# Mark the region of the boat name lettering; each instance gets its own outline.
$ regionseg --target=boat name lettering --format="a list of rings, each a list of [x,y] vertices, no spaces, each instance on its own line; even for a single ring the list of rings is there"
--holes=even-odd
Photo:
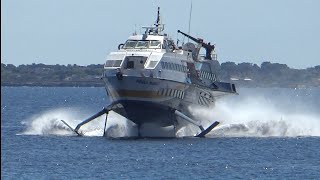
[[[141,80],[136,80],[137,83],[144,84],[154,85],[158,85],[160,83],[146,80],[143,80],[139,79]]]

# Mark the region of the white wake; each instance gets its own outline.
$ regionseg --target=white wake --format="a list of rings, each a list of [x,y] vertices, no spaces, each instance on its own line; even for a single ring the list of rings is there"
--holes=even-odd
[[[191,110],[196,117],[202,120],[203,124],[207,126],[214,121],[219,121],[220,123],[208,136],[214,137],[215,136],[240,137],[270,137],[274,136],[279,137],[313,136],[320,136],[320,115],[315,112],[307,112],[297,109],[297,105],[284,107],[278,105],[275,99],[271,100],[261,96],[260,97],[255,96],[251,97],[247,97],[238,101],[238,99],[225,100],[223,99],[217,101],[215,108],[211,110],[207,110],[199,108],[191,108]],[[299,104],[299,106],[308,106],[308,104]]]
[[[61,109],[55,109],[45,112],[37,114],[22,122],[22,124],[26,126],[26,128],[20,135],[47,135],[70,136],[76,136],[76,134],[72,131],[64,124],[60,121],[63,120],[69,124],[73,129],[81,122],[85,119],[93,115],[93,112],[83,112],[83,110],[74,108],[72,109]],[[108,116],[108,120],[106,128],[106,132],[107,136],[112,137],[128,137],[136,135],[137,133],[136,129],[133,124],[128,121],[123,117],[116,113],[110,111]],[[82,126],[79,131],[83,136],[102,136],[103,132],[105,119],[105,115],[102,115],[94,120]]]

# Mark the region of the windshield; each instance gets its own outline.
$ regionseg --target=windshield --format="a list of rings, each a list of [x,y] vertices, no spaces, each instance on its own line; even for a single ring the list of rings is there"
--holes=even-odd
[[[143,48],[160,49],[161,47],[161,42],[157,40],[150,40],[152,41],[144,40],[127,40],[127,41],[123,47],[125,49],[134,49],[132,48],[139,49]]]
[[[138,41],[138,42],[135,48],[148,48],[149,44],[149,41]]]
[[[160,48],[161,42],[159,41],[154,40],[150,41],[150,46],[148,47],[153,48]]]
[[[124,48],[134,48],[136,45],[138,41],[128,40],[123,47]]]

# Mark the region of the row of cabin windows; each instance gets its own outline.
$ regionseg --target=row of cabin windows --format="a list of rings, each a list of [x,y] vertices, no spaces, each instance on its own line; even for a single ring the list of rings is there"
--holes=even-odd
[[[161,65],[162,69],[175,70],[173,71],[187,72],[188,70],[186,66],[179,64],[167,62],[163,62],[162,60]]]
[[[122,48],[125,49],[134,49],[132,48],[139,49],[143,49],[147,48],[156,49],[160,49],[161,47],[161,42],[157,40],[150,40],[152,41],[146,40],[127,40],[125,44],[124,44]]]
[[[161,89],[158,91],[158,95],[163,96],[168,96],[177,98],[182,99],[184,98],[184,92],[180,90],[172,89]]]
[[[216,81],[216,75],[205,71],[200,71],[200,77],[203,78],[208,79],[214,81]]]
[[[173,41],[171,40],[164,40],[162,45],[161,46],[161,41],[157,40],[127,40],[125,44],[124,44],[122,48],[125,49],[160,49],[166,49],[167,47],[171,50],[174,50],[175,46]]]

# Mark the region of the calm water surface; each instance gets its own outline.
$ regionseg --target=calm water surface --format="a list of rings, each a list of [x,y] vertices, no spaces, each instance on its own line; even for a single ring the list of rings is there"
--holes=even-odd
[[[67,133],[57,119],[62,118],[85,118],[99,110],[108,103],[103,88],[81,88],[1,87],[1,179],[8,179],[209,179],[311,179],[320,179],[320,113],[318,109],[320,105],[320,89],[239,89],[240,95],[227,98],[217,105],[215,112],[219,119],[223,119],[221,127],[211,134],[209,138],[141,139],[119,139],[100,137],[101,129],[91,132],[91,136],[79,137]]]

